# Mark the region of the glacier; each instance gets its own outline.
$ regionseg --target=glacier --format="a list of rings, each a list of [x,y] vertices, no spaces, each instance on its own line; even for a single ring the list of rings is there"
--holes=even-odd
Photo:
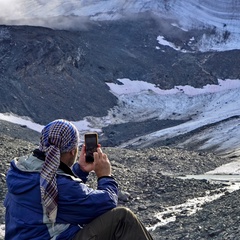
[[[0,0],[0,24],[31,25],[62,28],[71,26],[71,21],[77,22],[82,22],[87,20],[100,21],[118,20],[127,17],[134,17],[140,13],[152,14],[157,17],[168,19],[172,25],[188,31],[195,29],[199,29],[206,30],[201,39],[197,44],[197,48],[201,51],[218,51],[235,49],[239,49],[240,28],[239,24],[240,16],[240,2],[232,0],[211,1],[209,0],[154,0],[150,1],[136,0],[88,0],[70,0],[66,1],[62,0],[55,0],[51,1],[41,0]],[[61,17],[60,23],[55,19]],[[76,21],[76,16],[81,17]]]
[[[239,121],[240,111],[240,80],[219,80],[219,85],[207,85],[202,88],[194,88],[190,86],[177,86],[173,89],[165,90],[160,89],[153,84],[147,83],[143,81],[126,79],[117,79],[122,85],[112,83],[108,83],[111,92],[118,97],[118,105],[108,111],[108,115],[103,117],[96,117],[88,116],[81,120],[74,122],[82,136],[86,131],[96,131],[101,134],[102,128],[112,124],[117,124],[129,122],[137,122],[149,120],[153,118],[177,120],[184,119],[191,119],[186,122],[170,128],[166,128],[149,134],[132,139],[123,143],[120,147],[126,147],[130,146],[137,147],[147,147],[156,142],[188,133],[203,127],[207,128],[178,144],[178,147],[187,148],[193,144],[195,150],[202,150],[206,151],[214,147],[214,151],[219,154],[237,157],[236,159],[240,157],[240,125]],[[25,125],[29,128],[34,130],[40,132],[43,126],[33,122],[32,120],[26,117],[18,116],[11,114],[4,114],[0,113],[0,119],[21,125]]]
[[[163,19],[168,19],[171,26],[178,28],[185,32],[197,29],[208,29],[215,34],[208,34],[204,30],[201,39],[196,43],[195,51],[223,51],[240,48],[239,42],[240,36],[240,27],[238,23],[240,18],[240,2],[223,0],[214,2],[207,0],[200,1],[198,0],[153,0],[149,1],[137,0],[125,0],[121,1],[117,0],[67,0],[69,1],[57,0],[50,1],[42,0],[0,0],[0,24],[20,24],[48,26],[52,18],[63,18],[68,16],[71,25],[71,18],[78,16],[80,22],[80,19],[95,21],[109,21],[117,20],[128,17],[134,17],[141,13],[147,13]],[[76,124],[84,126],[84,129],[93,128],[98,131],[107,124],[126,121],[127,119],[118,118],[112,119],[110,115],[120,110],[122,115],[127,109],[123,107],[127,102],[129,114],[133,115],[133,113],[143,120],[150,117],[157,117],[162,119],[173,118],[172,113],[179,112],[181,119],[193,118],[192,120],[171,129],[161,131],[145,137],[145,141],[141,141],[142,146],[148,144],[147,142],[154,142],[154,138],[158,139],[181,134],[188,132],[203,126],[219,122],[219,124],[212,128],[210,132],[203,131],[203,134],[198,133],[198,138],[206,143],[198,150],[204,150],[209,149],[213,146],[217,146],[217,151],[223,153],[228,151],[239,154],[239,140],[234,133],[239,133],[239,119],[233,117],[239,116],[239,86],[232,84],[239,80],[229,79],[219,80],[219,86],[206,86],[202,89],[195,89],[190,86],[177,86],[173,89],[164,91],[141,81],[122,79],[117,80],[123,83],[122,88],[139,90],[141,87],[141,93],[119,94],[123,90],[117,85],[109,85],[113,94],[118,94],[119,104],[113,109],[109,109],[109,115],[101,119],[97,119],[90,116]],[[165,39],[164,36],[155,36],[159,44],[155,49],[160,49],[160,46],[166,45],[172,48],[176,51],[182,51],[179,47]],[[190,139],[182,144],[182,147],[187,146],[190,142],[194,142],[194,139]],[[138,139],[132,139],[128,144],[137,143]],[[189,45],[196,40],[193,37],[189,39]],[[151,106],[150,109],[142,108],[144,105]],[[7,115],[1,115],[2,119],[6,119]],[[224,85],[225,89],[221,91],[221,85]],[[218,133],[222,133],[223,138],[222,140]],[[232,87],[228,89],[227,85]],[[130,122],[134,119],[128,119]],[[205,91],[209,93],[202,93]]]

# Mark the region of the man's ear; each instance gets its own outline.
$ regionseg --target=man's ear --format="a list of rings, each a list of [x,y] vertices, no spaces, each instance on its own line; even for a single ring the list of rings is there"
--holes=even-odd
[[[71,155],[74,156],[76,152],[76,149],[72,149],[70,152]]]

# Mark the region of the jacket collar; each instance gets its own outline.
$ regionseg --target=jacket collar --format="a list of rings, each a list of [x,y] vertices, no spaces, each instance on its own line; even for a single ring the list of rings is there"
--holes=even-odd
[[[65,173],[74,177],[75,177],[75,176],[71,169],[64,163],[60,161],[59,169],[60,169]],[[35,149],[33,152],[33,156],[38,158],[39,159],[43,161],[45,160],[45,153],[39,150],[40,149]]]

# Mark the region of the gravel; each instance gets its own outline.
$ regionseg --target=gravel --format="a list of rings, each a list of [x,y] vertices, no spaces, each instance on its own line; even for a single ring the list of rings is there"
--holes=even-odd
[[[240,227],[238,226],[239,216],[238,202],[240,191],[230,193],[227,189],[228,184],[224,183],[218,184],[209,183],[207,180],[184,179],[178,178],[187,174],[202,174],[230,161],[230,159],[219,157],[212,153],[208,153],[189,151],[162,146],[157,148],[137,149],[123,149],[115,147],[103,147],[112,163],[113,172],[115,177],[119,183],[120,190],[119,199],[119,205],[128,207],[136,213],[145,225],[150,229],[154,239],[237,239],[240,234]],[[2,121],[0,123],[0,154],[1,158],[0,169],[0,186],[2,190],[0,194],[0,224],[4,224],[4,213],[3,202],[6,191],[5,175],[12,157],[28,154],[35,148],[40,134],[23,127]],[[150,228],[161,221],[156,216],[157,213],[166,211],[169,207],[186,203],[188,199],[195,199],[199,197],[204,197],[208,195],[220,194],[223,196],[212,202],[204,204],[201,210],[190,216],[188,210],[182,206],[180,212],[176,213],[172,212],[163,216],[163,219],[168,219],[170,215],[176,217],[176,221],[154,228]],[[96,187],[96,179],[94,174],[91,174],[88,184],[92,187]]]

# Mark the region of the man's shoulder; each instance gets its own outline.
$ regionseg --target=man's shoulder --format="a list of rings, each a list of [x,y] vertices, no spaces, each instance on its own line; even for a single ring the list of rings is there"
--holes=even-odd
[[[72,182],[73,185],[75,182],[78,183],[82,183],[82,180],[79,178],[66,173],[60,169],[59,170],[58,168],[57,173],[59,180],[63,181],[66,180],[64,181],[68,181]]]
[[[35,157],[31,154],[28,155],[19,157],[13,159],[12,161],[12,165],[16,167],[18,169],[22,171],[29,172],[40,172],[42,168],[42,166],[44,162],[41,160]]]

